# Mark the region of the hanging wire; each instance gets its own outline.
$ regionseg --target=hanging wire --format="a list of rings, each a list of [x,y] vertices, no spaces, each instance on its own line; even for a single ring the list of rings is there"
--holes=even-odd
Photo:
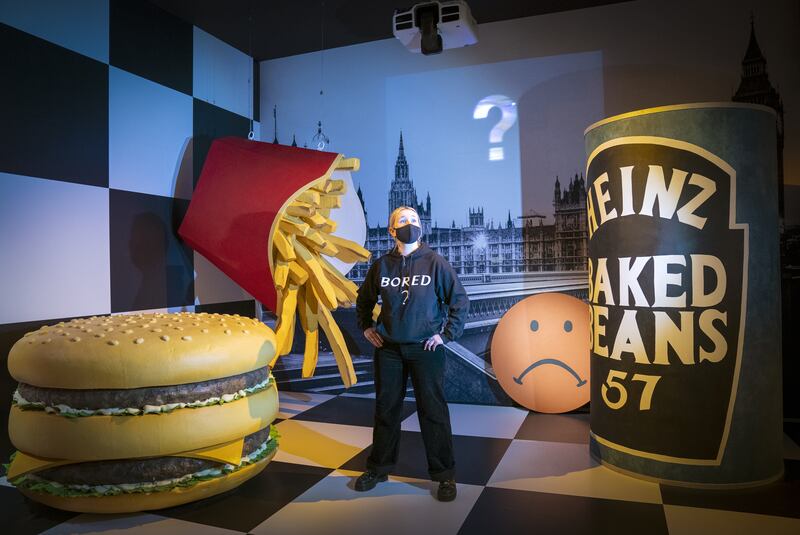
[[[320,97],[320,117],[316,134],[312,139],[312,145],[319,150],[324,150],[330,142],[329,138],[323,133],[321,120],[324,116],[325,106],[324,83],[324,61],[325,39],[325,1],[321,0],[320,36],[321,41],[320,48],[320,82],[319,80],[320,89],[319,93]]]
[[[247,136],[250,141],[255,139],[253,114],[254,103],[253,86],[254,82],[253,77],[255,60],[253,56],[252,45],[252,0],[249,0],[247,6],[248,4],[248,53],[251,60],[251,64],[248,79],[248,102],[249,124],[249,131]]]
[[[322,105],[323,111],[324,109],[324,92],[323,88],[324,72],[324,61],[325,39],[324,18],[325,20],[325,4],[324,0],[322,0],[321,5],[321,37],[320,60],[320,93]]]
[[[274,129],[274,135],[273,144],[279,144],[279,143],[277,135],[277,105],[274,105],[273,111]]]

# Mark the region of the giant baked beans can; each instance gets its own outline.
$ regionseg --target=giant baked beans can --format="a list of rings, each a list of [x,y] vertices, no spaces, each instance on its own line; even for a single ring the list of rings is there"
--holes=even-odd
[[[780,286],[776,125],[774,112],[763,106],[728,103],[705,103],[654,108],[613,117],[592,125],[586,130],[589,300],[591,307],[591,452],[608,467],[654,480],[692,486],[748,486],[773,481],[782,475]]]

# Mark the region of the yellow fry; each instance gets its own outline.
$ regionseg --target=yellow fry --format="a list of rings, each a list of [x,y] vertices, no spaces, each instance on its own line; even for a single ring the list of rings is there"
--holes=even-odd
[[[305,283],[308,279],[308,275],[307,271],[300,266],[297,261],[293,261],[288,264],[288,277],[295,285],[299,286]]]
[[[341,198],[346,192],[346,188],[340,189],[330,189],[320,194],[320,199],[321,203],[325,198]]]
[[[293,246],[288,238],[283,235],[279,228],[273,234],[273,244],[274,248],[282,259],[287,262],[295,259],[295,255]]]
[[[330,177],[322,179],[314,184],[313,187],[316,191],[318,191],[322,193],[326,193],[332,190],[334,186]]]
[[[328,179],[324,184],[323,189],[326,194],[331,194],[344,193],[346,189],[345,181],[340,179]]]
[[[314,229],[311,229],[308,234],[308,235],[303,237],[302,240],[305,243],[314,243],[320,246],[324,246],[326,240],[322,233]]]
[[[329,279],[335,288],[339,288],[347,296],[345,301],[351,303],[356,301],[358,289],[357,285],[348,279],[347,279],[331,264],[323,258],[320,258],[319,260]]]
[[[337,223],[319,213],[315,213],[310,216],[302,217],[301,219],[312,227],[326,233],[333,233],[337,227]]]
[[[303,237],[297,240],[297,244],[301,244],[304,246],[316,256],[318,256],[323,246],[313,241]]]
[[[274,283],[276,288],[281,289],[285,287],[289,273],[289,267],[288,263],[280,261],[276,262],[273,275]]]
[[[301,325],[304,330],[317,330],[319,327],[318,317],[319,313],[319,299],[311,285],[305,285],[299,289],[298,298],[298,313]]]
[[[302,372],[302,378],[312,377],[317,365],[319,344],[318,313],[317,297],[313,292],[313,288],[310,285],[301,287],[298,297],[298,313],[301,327],[305,335],[305,345]]]
[[[344,262],[353,263],[361,261],[361,257],[345,249],[338,249],[337,255],[332,255]]]
[[[339,254],[335,255],[336,257],[345,262],[351,262],[364,261],[368,260],[371,255],[369,251],[355,242],[333,235],[324,235],[325,240],[336,246],[339,250]]]
[[[339,162],[336,167],[337,170],[341,170],[358,171],[360,168],[360,159],[353,157],[351,158],[342,158]]]
[[[305,190],[297,196],[294,200],[307,203],[314,205],[320,205],[320,193],[316,191],[312,190]]]
[[[326,242],[324,247],[319,250],[323,254],[334,257],[339,253],[338,248],[330,242]]]
[[[291,235],[307,235],[310,230],[310,226],[298,218],[287,214],[283,214],[280,219],[279,224],[279,230]]]
[[[309,239],[313,236],[309,233],[309,237],[299,237],[298,240],[311,250],[330,256],[335,256],[338,252],[338,248],[331,243],[327,242],[317,233],[317,239]]]
[[[341,306],[349,307],[351,303],[346,293],[342,289],[339,285],[335,284],[331,278],[330,274],[326,272],[326,275],[334,290],[336,297],[338,305]]]
[[[320,208],[341,208],[342,202],[341,197],[337,196],[332,196],[326,195],[320,199],[320,201],[318,204]]]
[[[326,186],[330,179],[330,176],[326,176],[316,181],[311,184],[310,189],[320,192],[324,193],[326,190]]]
[[[322,304],[329,309],[335,309],[337,305],[336,295],[334,290],[330,283],[328,282],[323,269],[315,256],[304,246],[298,241],[295,246],[295,250],[297,254],[297,260],[309,275],[310,282],[314,287],[314,289]]]
[[[278,293],[278,303],[276,307],[277,322],[275,331],[276,337],[276,353],[273,359],[270,363],[270,367],[273,367],[278,357],[284,355],[290,351],[294,332],[294,321],[297,305],[297,300],[298,286],[291,285]],[[288,350],[286,350],[287,342],[288,338]]]
[[[288,324],[286,330],[286,334],[282,340],[283,346],[280,351],[281,356],[289,354],[291,351],[294,339],[294,335],[296,326],[296,314],[292,316],[291,320]]]
[[[341,377],[346,388],[353,386],[358,381],[353,367],[352,361],[343,336],[338,326],[335,322],[329,310],[324,307],[320,307],[319,323],[326,336],[334,354]]]
[[[301,203],[295,204],[294,203],[289,205],[286,209],[286,214],[291,215],[297,217],[306,217],[313,216],[316,212],[314,205],[302,205]]]
[[[308,378],[313,376],[318,362],[319,342],[319,330],[315,329],[315,330],[306,332],[305,343],[304,356],[301,375],[304,378]]]

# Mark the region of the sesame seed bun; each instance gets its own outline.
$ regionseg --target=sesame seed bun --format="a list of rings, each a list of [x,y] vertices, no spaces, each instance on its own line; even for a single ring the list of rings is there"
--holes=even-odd
[[[41,328],[27,334],[12,347],[8,359],[9,373],[19,382],[46,388],[94,389],[135,388],[192,383],[236,375],[268,365],[275,352],[275,336],[271,329],[255,319],[235,315],[179,313],[165,314],[148,314],[100,316],[73,320]]]

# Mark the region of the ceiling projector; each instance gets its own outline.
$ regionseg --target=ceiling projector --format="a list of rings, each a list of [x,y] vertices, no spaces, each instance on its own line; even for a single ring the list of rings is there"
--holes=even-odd
[[[477,44],[477,25],[472,16],[468,5],[463,0],[452,0],[439,2],[425,2],[417,4],[409,8],[396,9],[393,18],[393,34],[409,51],[426,55],[441,53],[443,49],[457,48]]]

